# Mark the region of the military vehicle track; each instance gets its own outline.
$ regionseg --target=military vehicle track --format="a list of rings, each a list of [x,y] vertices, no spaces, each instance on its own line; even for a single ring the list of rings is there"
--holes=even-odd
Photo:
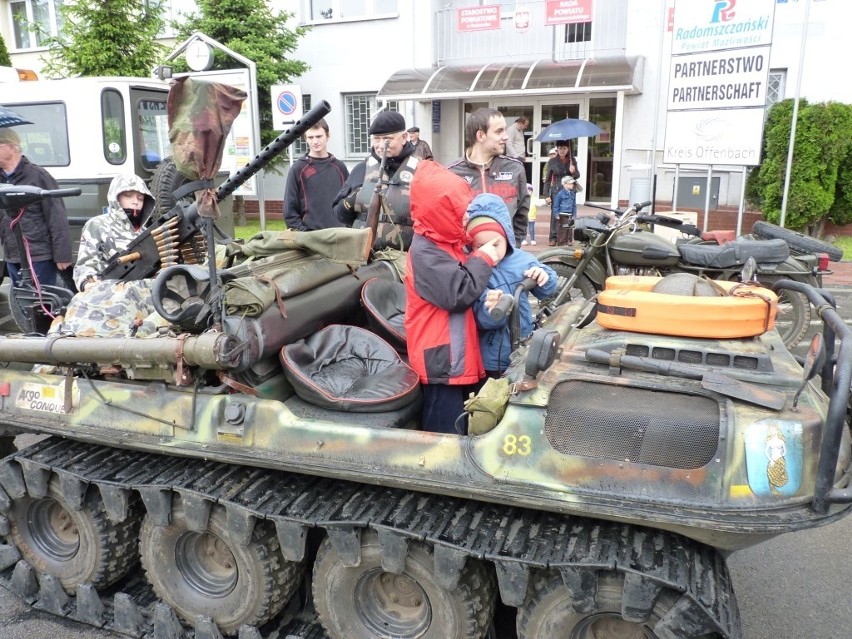
[[[310,530],[323,530],[342,566],[357,566],[369,548],[361,540],[378,539],[382,570],[401,575],[408,554],[425,549],[434,558],[434,583],[452,591],[471,573],[479,574],[479,600],[488,600],[496,580],[503,603],[519,607],[519,617],[533,638],[535,627],[548,623],[554,605],[572,593],[575,611],[607,611],[616,599],[630,620],[659,619],[654,629],[658,637],[705,636],[740,637],[740,625],[730,578],[723,558],[711,548],[664,531],[401,490],[227,464],[108,448],[51,437],[11,456],[0,464],[0,534],[9,540],[12,526],[8,516],[19,502],[52,494],[65,509],[77,513],[83,504],[101,504],[113,526],[138,516],[140,501],[151,524],[165,526],[172,520],[173,502],[179,503],[190,530],[206,531],[213,509],[223,509],[225,516],[215,515],[233,547],[254,547],[258,528],[274,526],[284,563],[305,561]],[[15,545],[0,545],[0,583],[25,601],[39,609],[126,634],[166,639],[222,637],[210,618],[197,617],[193,627],[182,622],[172,608],[159,600],[142,575],[136,574],[99,593],[89,584],[79,584],[71,597],[56,578],[43,574],[24,560]],[[289,606],[283,614],[260,628],[243,624],[238,631],[240,639],[270,636],[316,638],[325,636],[318,624],[295,620]],[[485,633],[481,621],[491,613],[483,606],[473,612],[476,637]],[[263,539],[264,549],[279,545]]]

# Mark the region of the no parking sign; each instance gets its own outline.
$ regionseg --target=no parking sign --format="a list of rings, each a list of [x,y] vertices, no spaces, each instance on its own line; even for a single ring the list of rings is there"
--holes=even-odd
[[[273,122],[273,128],[276,130],[285,130],[293,125],[303,114],[301,85],[291,84],[285,85],[275,85],[271,87],[271,95]]]

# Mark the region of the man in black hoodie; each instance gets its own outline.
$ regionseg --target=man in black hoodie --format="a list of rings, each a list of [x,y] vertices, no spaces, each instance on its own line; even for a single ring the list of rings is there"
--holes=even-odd
[[[309,149],[308,154],[294,162],[287,175],[284,200],[284,217],[289,229],[303,231],[342,226],[333,211],[334,196],[341,189],[349,175],[347,167],[327,151],[329,136],[329,128],[324,118],[304,133]]]
[[[368,209],[373,193],[379,184],[382,191],[382,208],[380,213],[378,231],[373,248],[377,250],[388,248],[407,250],[411,242],[413,234],[410,206],[410,185],[420,160],[413,154],[414,148],[408,139],[404,118],[401,114],[391,111],[382,111],[375,118],[369,129],[372,147],[369,157],[354,167],[348,179],[334,200],[334,210],[341,223],[348,227],[363,228],[366,224]],[[386,147],[387,156],[383,172],[380,165]]]

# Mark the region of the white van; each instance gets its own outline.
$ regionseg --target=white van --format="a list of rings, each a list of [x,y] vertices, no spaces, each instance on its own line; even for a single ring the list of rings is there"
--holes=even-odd
[[[32,161],[47,169],[62,187],[81,187],[83,196],[64,199],[72,227],[81,227],[90,216],[100,213],[106,204],[108,186],[113,177],[122,173],[135,173],[147,181],[151,178],[161,159],[170,154],[166,102],[169,89],[169,83],[153,79],[110,77],[90,77],[58,80],[15,81],[0,86],[0,103],[33,123],[16,127],[16,132],[21,136],[23,153]]]

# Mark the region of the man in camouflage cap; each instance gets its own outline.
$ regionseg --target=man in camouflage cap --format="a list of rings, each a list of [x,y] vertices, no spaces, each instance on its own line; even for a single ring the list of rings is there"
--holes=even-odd
[[[354,167],[342,189],[336,197],[333,206],[338,219],[345,225],[355,228],[363,228],[366,224],[367,215],[372,195],[379,184],[382,189],[382,206],[379,217],[378,232],[373,247],[376,251],[388,248],[407,250],[413,237],[412,222],[410,210],[410,185],[420,160],[414,154],[414,148],[409,140],[403,116],[396,111],[381,111],[374,119],[368,131],[372,148],[368,158]],[[384,171],[380,171],[382,156],[387,147],[387,155]]]

